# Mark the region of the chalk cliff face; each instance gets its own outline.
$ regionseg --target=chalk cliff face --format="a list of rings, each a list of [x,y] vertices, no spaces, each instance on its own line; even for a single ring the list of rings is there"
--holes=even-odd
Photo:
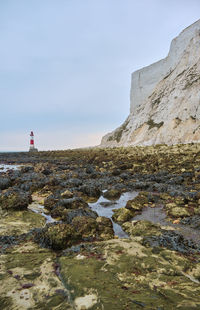
[[[174,39],[171,44],[168,56],[164,59],[149,66],[137,71],[132,74],[131,92],[130,99],[130,114],[124,123],[118,128],[102,138],[101,146],[117,146],[140,145],[151,145],[163,143],[167,144],[171,144],[195,142],[200,142],[200,20],[199,20],[181,32],[179,36]]]

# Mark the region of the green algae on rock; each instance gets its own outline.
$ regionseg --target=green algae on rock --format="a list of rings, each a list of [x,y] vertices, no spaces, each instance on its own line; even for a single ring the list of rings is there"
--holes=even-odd
[[[5,216],[0,218],[0,232],[1,236],[10,235],[19,235],[23,233],[27,233],[32,229],[36,227],[43,227],[45,224],[45,219],[42,215],[26,210],[22,211],[16,211],[12,212],[10,211],[5,214]]]
[[[46,226],[46,227],[42,233],[43,237],[45,241],[45,244],[49,245],[52,249],[57,250],[61,250],[65,248],[70,246],[78,240],[78,235],[72,225],[63,223],[58,223],[58,224]]]
[[[161,234],[161,229],[160,225],[154,224],[149,221],[145,220],[140,220],[142,221],[133,221],[124,223],[122,226],[125,232],[126,232],[132,236],[142,236],[140,237],[151,235],[156,235]]]
[[[120,198],[121,194],[122,193],[118,190],[114,188],[112,188],[108,190],[103,193],[103,197],[110,200],[114,200]]]
[[[132,211],[141,211],[143,207],[147,206],[149,202],[147,197],[147,193],[142,192],[140,193],[133,199],[128,201],[126,205],[126,208]]]
[[[114,215],[113,213],[112,218],[115,222],[119,223],[123,223],[131,219],[135,214],[134,212],[129,210],[125,208],[121,208],[119,209],[113,209]]]
[[[180,257],[179,255],[168,250],[161,249],[156,253],[133,240],[132,241],[113,240],[99,244],[97,243],[91,247],[83,248],[81,255],[77,253],[59,257],[59,262],[61,269],[61,274],[65,283],[69,288],[72,300],[76,301],[91,294],[96,296],[92,309],[123,309],[140,309],[142,304],[145,309],[175,309],[175,307],[182,309],[187,305],[195,309],[195,305],[200,305],[200,300],[199,296],[200,290],[198,283],[193,282],[187,273],[192,263],[187,257]],[[84,308],[84,301],[82,305]]]
[[[31,200],[31,195],[26,192],[19,191],[15,191],[5,190],[0,196],[0,205],[2,209],[11,210],[15,210],[17,211],[22,210],[27,208],[32,199]]]
[[[199,222],[193,218],[200,213],[200,144],[190,144],[172,146],[160,145],[153,147],[136,147],[105,149],[73,150],[45,152],[39,152],[30,156],[29,154],[20,155],[6,154],[8,160],[24,161],[30,165],[42,162],[48,162],[49,167],[38,166],[38,173],[31,174],[32,168],[21,172],[5,174],[5,178],[10,179],[15,192],[31,193],[36,188],[32,196],[37,202],[45,200],[45,204],[51,215],[58,216],[68,228],[65,229],[48,228],[62,224],[58,223],[44,227],[45,218],[26,209],[18,211],[6,208],[1,210],[0,228],[1,242],[19,239],[21,242],[13,242],[3,249],[0,257],[1,307],[12,309],[51,309],[56,310],[89,308],[94,310],[111,309],[130,310],[144,308],[148,310],[169,309],[198,309],[200,305],[200,292],[199,288],[200,276],[200,265],[199,256],[190,239],[186,244],[184,237],[174,231],[164,231],[163,227],[145,221],[129,222],[133,216],[140,214],[143,208],[156,207],[160,204],[170,220],[178,223],[184,221],[188,228],[195,223],[195,229],[199,229]],[[113,239],[113,232],[110,221],[102,217],[92,216],[84,198],[93,199],[94,194],[98,197],[100,191],[107,190],[117,188],[121,194],[125,191],[147,191],[139,193],[138,197],[123,205],[123,209],[116,210],[116,220],[123,224],[123,229],[130,234],[130,240]],[[37,233],[41,232],[37,245],[31,241]],[[49,249],[45,249],[38,245],[46,245],[44,241],[48,240]],[[10,188],[1,192],[2,196],[13,191]],[[28,238],[19,238],[24,233]],[[36,192],[37,187],[41,190]]]
[[[15,246],[5,254],[0,256],[0,275],[4,275],[3,281],[1,281],[0,294],[0,303],[1,309],[14,309],[18,310],[37,309],[72,309],[68,300],[67,293],[61,281],[58,277],[55,271],[55,265],[56,255],[51,251],[46,249],[42,249],[32,242],[27,242],[22,245]]]

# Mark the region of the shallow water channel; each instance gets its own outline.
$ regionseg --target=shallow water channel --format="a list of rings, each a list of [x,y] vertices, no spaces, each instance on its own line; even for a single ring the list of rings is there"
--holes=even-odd
[[[14,165],[8,164],[10,165],[6,164],[0,164],[0,173],[3,172],[5,172],[9,170],[15,170],[19,169],[20,166],[18,165]]]
[[[127,201],[132,199],[136,197],[139,194],[136,192],[127,192],[121,195],[121,197],[117,200],[109,200],[105,198],[102,196],[99,198],[97,202],[93,203],[89,203],[90,208],[94,211],[100,216],[103,216],[108,218],[111,219],[111,220],[113,224],[113,228],[115,235],[119,237],[120,238],[129,238],[129,237],[123,230],[121,226],[113,221],[112,219],[113,211],[111,210],[116,209],[118,209],[126,206]]]
[[[28,206],[28,209],[36,213],[41,215],[46,219],[46,223],[50,223],[59,222],[57,221],[51,217],[51,215],[46,214],[44,208],[45,207],[37,202],[34,202],[32,203]]]
[[[138,193],[136,192],[129,192],[122,194],[120,198],[117,200],[112,200],[112,201],[107,199],[102,196],[99,198],[97,202],[93,203],[89,203],[90,208],[94,211],[100,216],[103,216],[108,218],[112,220],[113,225],[113,229],[115,233],[115,235],[119,237],[120,238],[129,238],[129,237],[123,230],[119,224],[115,223],[112,219],[113,211],[111,210],[116,209],[118,209],[125,206],[128,200],[130,200],[136,197]],[[45,213],[45,211],[44,206],[40,204],[37,202],[32,202],[28,207],[28,209],[34,212],[42,215],[46,219],[46,223],[51,223],[58,222],[58,221],[54,219],[49,215]]]

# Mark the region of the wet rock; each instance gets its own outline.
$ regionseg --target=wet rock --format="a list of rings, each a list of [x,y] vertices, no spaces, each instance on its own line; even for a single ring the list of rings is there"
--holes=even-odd
[[[114,176],[119,176],[121,174],[121,170],[119,169],[113,169],[112,174]]]
[[[38,164],[34,167],[34,171],[37,172],[39,172],[45,175],[50,175],[51,173],[50,167],[49,164],[44,163],[40,163]]]
[[[79,191],[80,191],[85,195],[89,197],[99,198],[101,194],[101,189],[100,191],[99,187],[92,185],[84,185],[80,187],[79,186]]]
[[[129,210],[126,208],[122,208],[118,209],[113,209],[114,214],[112,215],[112,219],[116,222],[121,224],[122,223],[126,222],[131,219],[135,215],[134,211]]]
[[[71,224],[72,220],[77,216],[86,216],[90,217],[95,218],[98,216],[96,212],[93,211],[89,208],[68,209],[62,206],[57,206],[51,211],[51,215],[53,218],[57,218],[61,219],[65,222],[69,224]]]
[[[179,205],[176,204],[178,203],[170,203],[166,204],[166,211],[168,215],[174,218],[185,217],[190,215],[189,209],[183,206]]]
[[[110,200],[114,200],[120,198],[121,194],[121,191],[117,189],[113,188],[111,189],[110,189],[103,193],[103,197]]]
[[[75,230],[78,234],[80,236],[79,238],[85,241],[91,241],[96,239],[97,237],[97,228],[98,226],[96,220],[93,218],[85,216],[78,216],[73,219],[72,224]]]
[[[97,217],[96,219],[89,217],[82,216],[78,216],[73,219],[72,224],[80,236],[80,238],[84,241],[101,240],[105,240],[112,239],[114,236],[114,232],[112,227],[112,223],[110,219],[103,217]]]
[[[134,211],[138,211],[142,210],[143,207],[147,206],[148,202],[148,199],[146,195],[142,193],[140,193],[133,199],[128,201],[126,205],[126,209]]]
[[[116,204],[116,202],[114,201],[103,201],[105,202],[100,202],[100,205],[104,207],[110,207]]]
[[[65,190],[65,191],[61,193],[61,197],[64,198],[68,199],[73,197],[73,193],[71,191],[67,190]]]
[[[165,247],[171,250],[174,250],[180,252],[184,254],[195,253],[200,253],[200,246],[197,246],[192,240],[188,240],[183,237],[182,235],[177,233],[173,231],[164,231],[160,236],[156,236],[144,237],[143,242],[144,245],[148,245],[152,247]]]
[[[22,173],[33,172],[34,171],[34,167],[32,166],[22,166],[20,170],[21,170]]]
[[[40,241],[42,238],[42,242],[46,245],[50,247],[55,250],[61,250],[66,248],[70,246],[78,240],[78,235],[73,226],[68,224],[62,223],[60,223],[56,224],[48,224],[44,230],[40,232]]]
[[[199,215],[195,215],[195,216],[186,217],[183,219],[181,219],[180,223],[185,225],[189,225],[193,228],[200,230],[200,217]]]
[[[83,182],[81,182],[83,181],[77,178],[72,178],[68,180],[67,184],[71,187],[80,187],[78,186],[82,185]]]
[[[2,190],[6,189],[11,186],[11,182],[10,178],[1,176],[0,179],[0,190]]]
[[[135,221],[127,222],[122,225],[122,227],[126,233],[127,232],[130,235],[134,237],[135,236],[147,236],[151,235],[160,234],[160,225],[154,224],[149,221],[145,220],[140,220],[142,221]]]
[[[113,226],[111,220],[105,217],[98,217],[97,216],[96,221],[98,225],[98,229],[99,235],[100,240],[108,240],[113,238],[114,236]]]
[[[32,199],[30,194],[26,192],[20,191],[8,190],[1,194],[0,199],[0,205],[2,209],[11,210],[16,210],[14,211],[26,209],[28,206],[30,202],[31,204]]]
[[[54,208],[58,201],[58,198],[57,198],[52,194],[50,195],[46,198],[44,200],[44,204],[45,208],[49,209],[47,210],[52,210]]]
[[[76,197],[74,198],[64,199],[60,199],[58,202],[58,204],[68,209],[74,209],[83,208],[87,208],[88,206],[88,204],[81,198]]]
[[[86,172],[87,174],[91,174],[95,173],[95,169],[90,165],[89,164],[86,168]]]
[[[64,220],[66,218],[68,211],[65,207],[61,206],[54,206],[52,210],[50,210],[50,214],[52,218],[55,218],[60,220]]]

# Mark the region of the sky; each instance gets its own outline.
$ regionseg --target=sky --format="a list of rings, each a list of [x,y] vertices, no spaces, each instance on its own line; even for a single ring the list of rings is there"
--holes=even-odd
[[[167,56],[171,40],[175,37],[185,28],[200,18],[200,0],[63,0],[0,0],[0,151],[24,151],[29,149],[29,134],[32,129],[35,135],[35,145],[40,150],[55,150],[92,146],[100,144],[102,136],[120,126],[129,114],[130,104],[130,95],[131,73],[136,70],[148,65]]]

